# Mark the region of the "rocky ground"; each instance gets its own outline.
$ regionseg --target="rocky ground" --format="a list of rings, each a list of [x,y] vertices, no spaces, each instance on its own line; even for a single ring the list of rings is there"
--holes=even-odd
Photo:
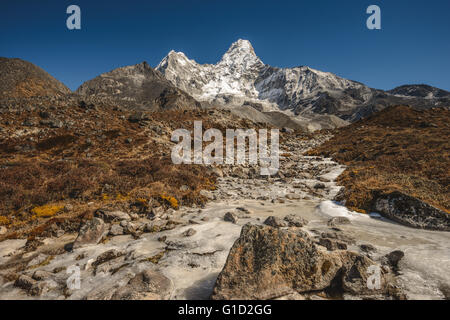
[[[53,233],[39,238],[40,245],[34,247],[25,239],[8,239],[0,242],[0,299],[255,299],[448,299],[450,295],[450,234],[446,232],[415,230],[373,215],[351,212],[332,201],[340,189],[334,181],[345,168],[327,158],[306,156],[305,152],[331,138],[325,135],[317,135],[311,139],[286,138],[282,144],[282,156],[279,175],[267,179],[260,177],[258,168],[249,166],[213,168],[219,178],[216,189],[201,192],[210,201],[205,205],[175,209],[153,208],[150,213],[143,215],[121,209],[106,207],[95,211],[94,217],[75,229],[59,224]],[[370,266],[378,266],[380,285],[373,290],[366,285],[371,276]]]

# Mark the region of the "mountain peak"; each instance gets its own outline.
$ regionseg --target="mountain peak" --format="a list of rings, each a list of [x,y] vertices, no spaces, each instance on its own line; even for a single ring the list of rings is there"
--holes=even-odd
[[[226,54],[229,54],[238,53],[241,55],[251,55],[256,56],[254,49],[250,41],[242,39],[239,39],[231,45]]]

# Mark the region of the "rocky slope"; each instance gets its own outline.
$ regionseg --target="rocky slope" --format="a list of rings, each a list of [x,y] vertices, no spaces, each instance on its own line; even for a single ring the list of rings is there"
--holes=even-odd
[[[101,75],[84,83],[77,89],[76,93],[84,96],[105,97],[128,102],[134,103],[135,108],[141,108],[146,110],[169,109],[195,109],[200,107],[199,103],[189,95],[181,90],[175,87],[168,81],[157,71],[152,68],[145,62],[131,66],[122,67]]]
[[[334,180],[345,168],[327,158],[306,156],[305,152],[331,137],[317,134],[315,139],[301,134],[282,134],[283,148],[279,175],[269,179],[259,176],[257,167],[245,166],[211,168],[220,179],[215,189],[201,192],[210,201],[202,206],[171,208],[153,204],[141,211],[131,199],[93,201],[84,208],[92,214],[64,222],[59,214],[53,217],[38,217],[48,222],[34,238],[11,236],[0,242],[0,299],[206,299],[210,298],[323,299],[445,299],[449,294],[448,261],[442,259],[449,250],[449,233],[415,230],[393,223],[352,212],[330,201],[339,190]],[[366,285],[371,273],[370,266],[380,267],[380,289],[373,290]],[[77,267],[80,272],[80,287],[74,287],[73,276]],[[73,207],[67,206],[62,214],[67,215],[76,208],[75,202]],[[151,185],[140,194],[144,195],[152,189]],[[137,168],[138,177],[144,173]]]
[[[339,182],[346,187],[340,198],[347,206],[356,210],[377,211],[392,219],[414,227],[439,230],[450,230],[450,210],[449,186],[450,174],[447,166],[450,160],[448,138],[450,134],[450,111],[440,108],[419,111],[406,106],[389,107],[365,119],[338,130],[333,138],[315,150],[312,155],[329,156],[349,167],[339,178]]]
[[[398,95],[398,91],[386,92],[370,88],[360,83],[342,78],[330,73],[319,71],[305,66],[290,68],[277,68],[264,64],[256,55],[251,43],[246,40],[237,40],[229,49],[218,63],[213,65],[202,65],[192,60],[188,59],[184,53],[172,51],[164,58],[156,68],[169,80],[176,86],[187,92],[200,101],[222,105],[240,106],[249,102],[259,102],[268,110],[288,110],[298,115],[333,114],[345,120],[353,121],[365,117],[390,105],[405,103],[423,108],[445,105],[448,101],[443,99],[441,94],[423,96],[419,95],[406,97]]]
[[[15,58],[6,58],[0,57],[0,99],[7,98],[42,96],[54,96],[67,94],[71,92],[67,87],[40,68],[29,62]]]

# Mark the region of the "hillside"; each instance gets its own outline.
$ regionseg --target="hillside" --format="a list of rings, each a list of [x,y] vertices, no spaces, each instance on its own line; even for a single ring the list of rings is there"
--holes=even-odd
[[[419,111],[403,105],[386,109],[364,120],[359,121],[349,126],[336,130],[333,138],[309,154],[314,155],[324,155],[348,166],[347,170],[337,179],[339,184],[345,186],[345,190],[340,196],[339,200],[343,200],[349,208],[367,212],[374,209],[374,202],[379,195],[399,192],[419,199],[448,213],[450,212],[450,173],[449,169],[450,157],[450,111],[438,108]]]
[[[71,93],[70,89],[47,73],[47,72],[31,63],[20,59],[14,58],[13,59],[0,57],[0,98],[14,98],[40,96],[49,96],[62,95]]]
[[[189,95],[183,91],[175,87],[158,72],[152,68],[145,62],[131,66],[122,67],[101,75],[84,83],[75,92],[83,96],[104,97],[112,98],[133,103],[135,109],[139,108],[147,110],[170,109],[195,109],[200,108],[200,104]]]

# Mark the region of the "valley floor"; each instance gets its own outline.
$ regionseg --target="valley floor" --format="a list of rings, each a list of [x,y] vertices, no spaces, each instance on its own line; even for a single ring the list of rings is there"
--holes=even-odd
[[[217,277],[223,268],[233,244],[240,235],[242,226],[248,223],[261,225],[270,215],[282,219],[289,214],[309,221],[302,229],[319,242],[325,232],[343,241],[348,249],[368,256],[375,261],[379,261],[392,250],[401,250],[406,254],[400,262],[396,277],[397,283],[408,299],[450,299],[450,233],[412,229],[379,217],[375,214],[369,215],[352,212],[332,201],[339,189],[334,181],[345,168],[327,158],[305,156],[306,152],[330,137],[318,135],[313,140],[290,140],[283,145],[283,156],[277,178],[262,179],[251,174],[253,168],[243,167],[234,168],[220,179],[216,190],[205,194],[211,200],[202,208],[183,207],[178,210],[169,210],[152,220],[124,218],[119,224],[125,229],[132,223],[134,229],[144,228],[144,232],[138,236],[124,235],[109,236],[107,241],[68,250],[62,250],[75,240],[78,234],[68,234],[43,240],[44,245],[33,251],[25,253],[24,247],[26,240],[17,239],[0,242],[0,284],[0,299],[123,299],[127,298],[152,299],[210,299]],[[288,295],[276,297],[282,299],[326,299],[326,295],[318,293]],[[70,271],[75,266],[80,268],[80,284],[79,289],[68,286],[68,279],[73,275]],[[350,219],[348,224],[330,225],[329,220],[339,215]],[[152,290],[142,289],[146,279],[146,271],[153,274]],[[343,295],[344,299],[357,299],[357,296]],[[174,226],[163,231],[169,220]]]

